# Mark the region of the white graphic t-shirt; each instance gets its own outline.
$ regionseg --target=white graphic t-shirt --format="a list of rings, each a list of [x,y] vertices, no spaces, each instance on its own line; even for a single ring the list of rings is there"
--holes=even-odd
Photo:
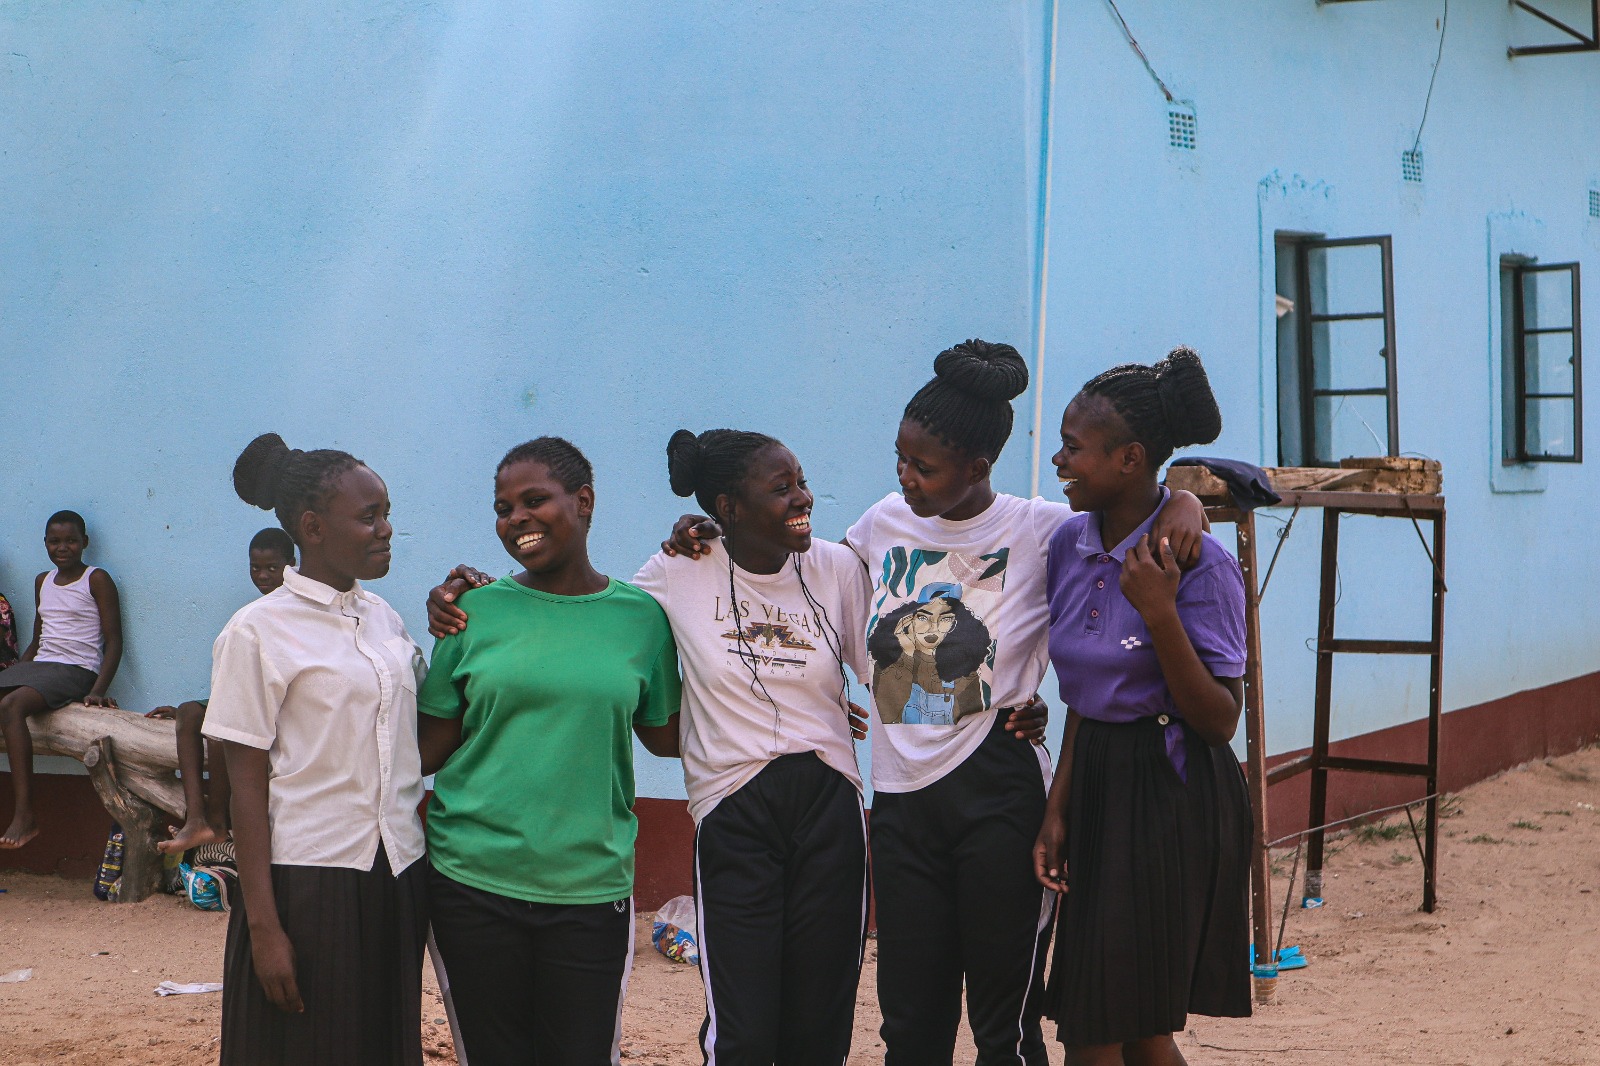
[[[897,492],[878,502],[846,533],[847,544],[866,563],[873,585],[866,629],[870,668],[873,788],[886,792],[909,792],[932,784],[964,761],[983,741],[999,709],[1020,706],[1036,693],[1048,664],[1048,608],[1045,559],[1052,534],[1074,511],[1063,503],[1000,494],[983,514],[961,522],[917,517]]]
[[[677,645],[684,676],[683,708],[680,723],[683,765],[690,812],[697,825],[720,802],[781,755],[812,752],[862,790],[850,733],[840,661],[863,683],[867,676],[863,641],[870,583],[858,557],[846,546],[814,539],[809,552],[794,556],[776,575],[753,574],[733,566],[720,540],[712,543],[709,555],[698,560],[656,553],[631,582],[654,597],[665,610]]]

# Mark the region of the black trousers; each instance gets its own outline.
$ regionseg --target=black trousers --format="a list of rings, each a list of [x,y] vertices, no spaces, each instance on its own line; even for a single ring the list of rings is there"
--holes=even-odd
[[[695,875],[702,977],[708,1010],[701,1031],[701,1047],[709,1066],[842,1066],[848,1054],[865,936],[868,892],[865,829],[860,797],[852,783],[811,753],[779,757],[702,819],[695,836]]]
[[[269,1002],[255,975],[247,911],[243,894],[235,893],[225,946],[220,1058],[221,1066],[422,1066],[420,1031],[422,961],[426,943],[428,882],[425,861],[418,859],[397,877],[393,875],[381,844],[371,871],[273,864],[270,874],[279,918],[295,952],[297,982],[305,1012],[287,1015]]]
[[[876,793],[872,812],[871,847],[878,930],[878,986],[887,1066],[949,1066],[953,1061],[965,978],[968,1015],[977,1049],[977,1066],[1042,1065],[1048,1062],[1040,1022],[1043,1005],[1042,979],[1054,899],[1033,876],[1032,851],[1042,820],[1046,793],[1038,749],[1004,731],[1002,709],[991,732],[960,766],[929,786],[908,793]]]
[[[552,904],[522,901],[466,885],[432,868],[430,894],[432,929],[450,984],[469,1066],[599,1066],[619,1062],[621,1013],[634,947],[632,899],[596,904]]]

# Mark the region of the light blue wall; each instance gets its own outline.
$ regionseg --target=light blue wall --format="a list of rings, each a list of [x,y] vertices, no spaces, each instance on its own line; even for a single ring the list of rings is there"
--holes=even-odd
[[[1548,262],[1581,259],[1591,324],[1600,314],[1600,222],[1587,217],[1587,190],[1600,182],[1600,58],[1594,54],[1507,59],[1507,45],[1532,43],[1534,23],[1489,0],[1453,4],[1425,131],[1423,185],[1403,183],[1399,156],[1414,143],[1438,46],[1442,3],[1212,4],[1202,16],[1178,18],[1159,0],[1121,0],[1118,5],[1157,72],[1197,114],[1198,149],[1185,153],[1169,148],[1166,102],[1102,0],[1062,0],[1056,109],[1045,441],[1076,385],[1111,362],[1154,359],[1175,343],[1190,343],[1205,356],[1226,417],[1222,441],[1201,451],[1277,463],[1273,233],[1393,234],[1401,448],[1443,461],[1449,517],[1446,708],[1460,707],[1600,669],[1600,562],[1587,545],[1598,515],[1596,462],[1501,471],[1498,256],[1522,251]],[[1279,561],[1263,609],[1269,741],[1273,752],[1309,744],[1313,671],[1320,514],[1301,515]],[[1351,517],[1342,528],[1341,635],[1402,638],[1426,636],[1428,564],[1409,522]],[[1336,666],[1334,735],[1346,737],[1426,715],[1426,663],[1344,657]],[[1276,546],[1269,519],[1261,524],[1264,553]],[[1591,360],[1600,346],[1591,325]]]
[[[818,530],[832,536],[890,487],[893,421],[940,347],[973,334],[1031,347],[1044,6],[1041,0],[984,3],[729,4],[102,3],[14,3],[0,11],[0,295],[0,586],[20,601],[43,563],[39,523],[58,506],[81,509],[126,601],[130,652],[113,692],[140,709],[202,690],[212,635],[249,594],[243,544],[270,517],[238,503],[226,481],[233,456],[258,431],[355,451],[389,480],[401,537],[394,574],[376,586],[420,633],[422,593],[453,561],[505,566],[490,533],[489,474],[505,447],[541,432],[568,434],[588,450],[599,472],[598,563],[627,575],[683,506],[667,491],[661,447],[673,428],[733,424],[770,430],[794,444],[819,492]],[[1458,707],[1597,669],[1594,463],[1526,472],[1498,467],[1498,306],[1491,266],[1505,253],[1593,260],[1585,292],[1600,315],[1600,224],[1585,217],[1586,188],[1600,180],[1597,57],[1504,58],[1518,31],[1502,3],[1456,1],[1424,137],[1425,185],[1403,185],[1398,155],[1414,138],[1439,37],[1432,4],[1215,4],[1184,18],[1156,0],[1119,2],[1158,71],[1198,111],[1198,151],[1169,149],[1166,105],[1102,0],[1060,0],[1043,457],[1050,456],[1058,413],[1081,380],[1116,360],[1150,360],[1181,341],[1206,355],[1228,422],[1215,452],[1275,462],[1272,231],[1394,234],[1402,448],[1443,459],[1451,509],[1448,705]],[[1318,515],[1303,515],[1285,549],[1264,608],[1271,748],[1308,742]],[[1354,636],[1411,636],[1425,625],[1425,563],[1408,524],[1349,521],[1342,607]],[[1391,664],[1358,664],[1340,675],[1337,733],[1361,733],[1423,714],[1426,674]],[[1028,491],[1030,396],[999,474],[1003,489]],[[644,759],[641,792],[681,796],[676,767]]]
[[[95,561],[112,571],[124,593],[129,653],[112,691],[125,706],[145,708],[204,690],[213,635],[248,595],[244,545],[271,517],[241,505],[227,483],[233,457],[256,432],[276,429],[293,445],[347,447],[389,480],[399,534],[394,574],[376,586],[421,634],[423,592],[456,560],[509,568],[490,530],[492,465],[508,446],[542,432],[569,435],[590,453],[598,474],[597,563],[629,576],[684,507],[667,489],[663,445],[673,429],[732,425],[767,430],[793,443],[819,493],[818,530],[834,537],[893,484],[892,435],[899,411],[944,346],[969,336],[1024,339],[1029,330],[1033,137],[1026,100],[1039,13],[1022,3],[661,4],[496,2],[9,4],[0,9],[0,373],[1,587],[21,602],[44,563],[41,522],[60,506],[89,516]],[[676,765],[643,760],[645,794],[681,795]]]

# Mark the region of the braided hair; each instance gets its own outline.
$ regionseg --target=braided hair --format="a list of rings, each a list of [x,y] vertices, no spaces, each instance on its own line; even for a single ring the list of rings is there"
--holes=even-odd
[[[1102,397],[1123,421],[1130,439],[1143,445],[1152,470],[1158,469],[1178,447],[1213,442],[1222,430],[1221,415],[1199,355],[1190,348],[1179,346],[1153,366],[1126,364],[1113,367],[1084,384],[1082,395]]]
[[[577,447],[561,437],[542,436],[513,447],[502,459],[496,469],[497,475],[511,465],[526,461],[537,462],[546,467],[552,477],[569,493],[574,493],[584,486],[593,487],[593,469],[589,461]]]
[[[305,451],[289,448],[277,433],[266,433],[257,437],[247,445],[236,461],[233,472],[233,484],[238,495],[247,504],[275,512],[280,525],[298,545],[298,519],[306,510],[320,510],[329,502],[334,481],[345,472],[366,465],[347,452],[328,449]]]
[[[667,448],[670,483],[675,494],[686,497],[692,494],[705,512],[724,524],[724,539],[731,543],[736,536],[731,509],[726,515],[718,514],[716,504],[720,495],[735,496],[747,476],[754,457],[769,446],[782,446],[779,440],[759,432],[715,429],[697,435],[687,430],[677,430],[669,441]],[[751,674],[750,692],[767,702],[774,708],[774,740],[782,731],[782,711],[765,687],[758,669],[759,657],[745,630],[735,583],[734,563],[729,552],[728,569],[730,615],[735,635],[737,654]],[[843,663],[843,643],[826,610],[806,584],[800,555],[791,557],[804,597],[819,622],[823,639],[836,659],[841,683],[840,704],[848,710],[848,682]]]
[[[275,552],[288,563],[293,564],[296,558],[295,543],[282,528],[269,527],[256,532],[249,545],[249,551],[263,550]]]
[[[903,417],[917,422],[947,444],[968,455],[995,460],[1008,439],[1014,422],[1011,401],[1028,387],[1028,370],[1024,360],[1013,346],[971,339],[944,351],[934,361],[935,377],[920,389],[906,406]]]

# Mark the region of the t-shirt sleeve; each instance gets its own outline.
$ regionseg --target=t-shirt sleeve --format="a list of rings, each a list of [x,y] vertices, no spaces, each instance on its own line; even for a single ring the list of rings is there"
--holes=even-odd
[[[641,726],[658,726],[666,724],[681,708],[682,689],[676,645],[666,621],[663,617],[660,625],[666,634],[660,651],[656,657],[647,680],[645,693],[634,715],[634,724]]]
[[[631,584],[648,594],[660,604],[665,605],[667,601],[668,572],[667,563],[668,558],[664,552],[658,551],[647,560],[632,579]]]
[[[418,693],[417,702],[419,712],[436,718],[455,719],[464,715],[466,701],[463,686],[457,682],[455,675],[464,655],[464,634],[455,634],[438,639],[434,646],[432,659]]]
[[[1190,576],[1180,587],[1177,603],[1180,617],[1199,658],[1216,677],[1243,677],[1247,654],[1245,628],[1245,605],[1242,573],[1236,560],[1223,549],[1219,549],[1224,557]]]
[[[871,566],[868,556],[873,521],[879,509],[883,505],[881,501],[867,510],[846,532],[843,543],[861,560],[864,566]]]
[[[1036,498],[1030,501],[1030,518],[1043,555],[1049,557],[1050,547],[1056,533],[1075,513],[1071,507],[1065,504],[1040,498]]]
[[[841,555],[837,570],[837,576],[843,617],[838,620],[839,635],[846,664],[855,675],[857,681],[864,685],[870,684],[872,675],[867,662],[865,632],[871,598],[872,584],[865,565],[855,555]]]
[[[270,749],[276,738],[276,723],[288,685],[264,655],[258,634],[248,627],[229,625],[214,643],[211,693],[202,732],[212,739],[235,742],[258,749]]]

